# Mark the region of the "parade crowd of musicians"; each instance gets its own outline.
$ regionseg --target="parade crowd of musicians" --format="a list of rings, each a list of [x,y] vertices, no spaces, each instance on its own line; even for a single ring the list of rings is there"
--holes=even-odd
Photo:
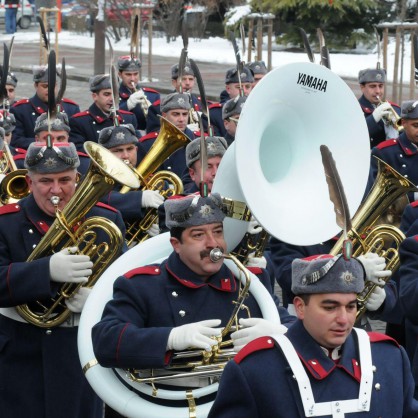
[[[28,322],[15,308],[25,304],[36,312],[44,301],[54,296],[63,283],[86,284],[95,267],[89,255],[79,253],[77,247],[59,243],[52,253],[27,261],[78,189],[90,168],[90,158],[84,145],[87,140],[99,144],[133,169],[149,159],[150,151],[173,124],[183,135],[185,141],[146,176],[150,179],[163,170],[177,176],[182,187],[169,195],[170,186],[125,191],[120,183],[100,198],[68,233],[75,234],[85,220],[97,215],[113,222],[126,239],[118,250],[118,256],[143,240],[169,231],[172,252],[164,262],[150,266],[139,265],[115,278],[113,298],[106,304],[101,321],[91,331],[96,360],[104,367],[166,370],[173,360],[173,353],[192,347],[209,352],[229,319],[232,301],[238,296],[239,281],[220,259],[213,259],[212,250],[226,251],[223,223],[226,213],[221,195],[210,192],[223,156],[234,140],[242,109],[253,88],[269,72],[261,60],[227,70],[219,102],[208,102],[208,114],[204,114],[192,64],[171,66],[172,93],[164,95],[139,83],[141,61],[130,55],[118,57],[119,97],[114,98],[110,74],[97,74],[90,77],[91,106],[82,110],[73,100],[63,97],[51,119],[48,103],[48,67],[33,67],[34,92],[26,98],[15,100],[18,78],[10,71],[6,84],[8,95],[0,115],[0,146],[2,155],[10,154],[12,162],[1,184],[0,241],[0,416],[6,418],[33,417],[37,418],[121,416],[97,397],[83,374],[77,352],[77,333],[80,314],[92,289],[82,286],[64,303],[70,315],[56,327],[41,327]],[[339,236],[311,246],[294,246],[271,236],[259,252],[245,250],[246,242],[264,238],[263,230],[254,217],[249,217],[247,233],[234,252],[270,293],[282,323],[265,320],[252,294],[246,301],[252,317],[239,313],[240,328],[230,330],[235,357],[226,367],[209,417],[297,417],[302,416],[351,417],[418,417],[418,190],[408,192],[409,203],[390,218],[406,236],[400,247],[400,267],[394,272],[387,268],[385,258],[369,252],[357,257],[329,255]],[[377,156],[414,184],[418,184],[418,101],[408,100],[399,106],[385,98],[386,71],[380,68],[368,68],[358,73],[362,95],[358,100],[367,123],[371,153],[371,167],[365,197],[378,176]],[[21,200],[8,195],[4,184],[10,173],[23,169],[28,192]],[[364,307],[366,313],[357,319],[357,294],[363,290],[365,281],[374,285]],[[156,215],[141,236],[129,236],[129,227],[140,221],[153,210]],[[167,386],[200,388],[209,382],[208,378],[190,378],[186,384],[172,381]],[[387,325],[384,333],[373,333],[369,319],[376,319]],[[206,161],[202,170],[202,126],[206,145]],[[96,244],[110,240],[100,231],[95,237]],[[195,399],[197,406],[206,399]]]

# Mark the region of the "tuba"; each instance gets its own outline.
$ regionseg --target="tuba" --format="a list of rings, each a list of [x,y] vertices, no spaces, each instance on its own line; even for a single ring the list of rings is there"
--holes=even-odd
[[[183,185],[181,180],[175,173],[168,171],[160,171],[150,177],[167,158],[177,150],[187,145],[190,141],[188,137],[175,126],[166,119],[161,116],[161,128],[158,136],[149,151],[140,163],[135,170],[142,184],[141,190],[159,190],[161,195],[167,198],[172,195],[178,194],[183,192]],[[131,223],[127,223],[126,228],[126,238],[129,248],[133,244],[142,242],[149,237],[146,231],[150,228],[152,224],[158,222],[158,213],[157,209],[149,209],[142,219]],[[131,189],[125,185],[120,192],[126,193]]]
[[[27,262],[52,254],[58,248],[72,246],[77,246],[82,253],[90,256],[93,263],[93,272],[84,287],[92,287],[96,282],[109,263],[115,260],[119,254],[123,244],[123,237],[120,230],[113,222],[101,217],[91,217],[83,222],[83,218],[86,214],[97,202],[103,196],[112,188],[117,181],[130,187],[138,187],[138,180],[129,168],[109,151],[98,144],[88,141],[83,145],[91,160],[90,166],[85,178],[74,195],[56,219],[35,249],[28,258]],[[32,305],[25,304],[17,306],[17,311],[27,322],[42,328],[48,328],[60,325],[70,316],[71,312],[64,303],[66,298],[71,298],[83,284],[64,283],[60,288],[56,296],[47,302],[39,301]],[[97,230],[103,230],[109,237],[109,243],[95,243]],[[77,231],[72,232],[75,226]],[[68,241],[64,241],[69,236]]]
[[[400,264],[398,249],[405,236],[395,225],[387,224],[381,224],[381,220],[387,211],[398,202],[407,192],[418,191],[415,185],[382,160],[378,159],[378,173],[372,188],[364,201],[352,219],[352,228],[348,233],[348,237],[353,243],[353,256],[358,256],[371,251],[386,259],[386,270],[396,271]],[[357,297],[358,305],[357,320],[366,312],[366,304],[374,290],[378,285],[372,282],[367,281],[363,290]],[[329,254],[336,255],[341,252],[344,238],[341,236]],[[397,211],[403,212],[404,205],[397,207]]]
[[[329,193],[323,170],[319,148],[322,143],[328,145],[341,163],[341,177],[348,185],[357,182],[346,190],[349,207],[355,212],[364,194],[358,184],[367,184],[370,154],[367,126],[357,99],[344,81],[325,67],[309,63],[294,63],[275,69],[265,76],[249,95],[240,117],[236,139],[223,156],[212,190],[222,195],[229,216],[223,221],[228,253],[240,243],[245,234],[252,213],[267,232],[279,238],[297,245],[308,245],[323,241],[336,234],[335,213],[329,198]],[[133,381],[124,369],[105,369],[95,361],[91,338],[91,328],[100,320],[105,303],[112,297],[114,279],[124,272],[138,266],[138,259],[142,265],[161,262],[172,250],[167,233],[152,238],[128,251],[107,269],[87,300],[81,316],[78,339],[80,360],[87,379],[93,388],[104,401],[124,416],[156,418],[163,416],[186,418],[193,414],[197,417],[206,417],[211,407],[210,401],[194,408],[162,406],[142,398],[141,394],[172,400],[188,400],[191,406],[194,399],[208,395],[217,390],[217,383],[194,390],[171,391],[159,388],[156,393],[152,385]],[[277,309],[268,292],[255,276],[250,274],[251,282],[249,290],[259,304],[264,318],[274,321],[278,320]],[[343,133],[337,139],[329,120],[322,124],[324,109],[335,108],[335,103],[339,103],[339,108],[331,122]],[[238,268],[229,260],[224,261],[237,277],[243,277]],[[358,162],[358,170],[352,171],[353,160]],[[266,102],[270,104],[266,110],[261,104]]]

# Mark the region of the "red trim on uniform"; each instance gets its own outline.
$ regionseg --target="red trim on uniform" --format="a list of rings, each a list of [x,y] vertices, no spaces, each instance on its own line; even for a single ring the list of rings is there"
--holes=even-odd
[[[369,114],[373,113],[373,109],[368,108],[370,107],[366,107],[362,105],[361,106],[361,107],[364,113]]]
[[[16,107],[20,105],[29,103],[29,99],[27,97],[26,99],[22,99],[18,101],[15,102],[12,106],[12,107]]]
[[[66,98],[64,98],[60,101],[62,102],[72,104],[78,106],[78,104],[74,101],[70,99]]]
[[[118,210],[111,206],[101,202],[97,202],[96,205],[96,206],[104,208],[116,213],[118,212]]]
[[[140,144],[141,143],[145,141],[150,139],[154,139],[158,136],[159,132],[151,132],[146,135],[142,136],[139,140]]]
[[[26,155],[27,151],[26,149],[20,148],[15,148],[15,152],[17,153]]]
[[[84,116],[90,115],[90,112],[87,110],[83,111],[77,113],[71,116],[74,118]]]
[[[89,157],[89,155],[85,153],[78,151],[77,152],[78,156],[85,157]]]
[[[173,357],[173,352],[171,351],[167,351],[164,358],[164,363],[165,365],[169,365],[171,361],[172,355]]]
[[[122,330],[120,334],[118,339],[118,343],[116,349],[116,355],[115,355],[117,363],[119,360],[119,350],[122,338],[124,333],[129,325],[129,323],[127,323]]]
[[[263,269],[259,267],[247,267],[247,269],[251,272],[256,275],[261,274],[263,273]]]
[[[314,359],[312,359],[305,361],[302,359],[304,363],[308,368],[311,372],[311,374],[315,373],[318,377],[314,376],[315,377],[321,379],[325,378],[329,373],[323,367],[318,360]]]
[[[231,291],[232,286],[231,285],[231,279],[229,278],[224,278],[226,279],[221,279],[221,289],[227,291]]]
[[[159,275],[160,273],[160,268],[155,266],[144,266],[129,271],[123,275],[125,278],[130,279],[135,276],[138,275]]]
[[[414,208],[418,206],[418,201],[414,201],[409,205]]]
[[[18,160],[25,159],[25,154],[17,154],[13,156],[13,160],[17,161]]]
[[[415,235],[414,238],[417,242],[418,240],[418,235]]]
[[[124,100],[129,98],[130,96],[129,94],[124,92],[120,92],[119,94],[120,98],[124,99]]]
[[[324,259],[328,259],[333,258],[333,256],[329,254],[322,254],[320,255],[314,255],[304,258],[302,258],[302,260],[309,261]]]
[[[133,114],[132,112],[120,109],[117,111],[122,114],[133,115]]]
[[[49,229],[49,227],[46,222],[42,221],[39,221],[35,223],[35,225],[39,231],[43,234],[45,234]]]
[[[223,106],[222,104],[218,102],[219,103],[214,103],[209,106],[208,109],[217,108],[222,108]]]
[[[161,94],[158,91],[152,88],[146,87],[142,87],[142,91],[143,90],[147,92],[150,92],[158,94]]]
[[[354,377],[359,383],[361,379],[361,369],[358,360],[354,359],[352,359],[352,365],[354,372]]]
[[[152,103],[152,106],[159,106],[161,102],[161,101],[162,100],[158,99]]]
[[[271,337],[263,336],[252,341],[241,349],[238,353],[234,358],[234,361],[238,364],[248,356],[254,352],[267,349],[270,349],[274,347],[274,341]]]
[[[11,213],[15,213],[20,211],[20,207],[18,204],[14,203],[15,204],[8,204],[4,206],[0,207],[0,215]]]
[[[203,287],[204,286],[208,284],[206,283],[202,283],[199,285],[192,282],[186,279],[183,279],[178,276],[168,268],[168,265],[166,268],[167,270],[178,282],[186,287],[194,289]]]
[[[386,148],[396,145],[399,142],[395,139],[391,139],[384,141],[380,143],[375,147],[380,150]]]
[[[381,333],[375,332],[368,332],[369,338],[371,343],[387,341],[392,343],[399,347],[399,345],[397,341],[387,335]]]

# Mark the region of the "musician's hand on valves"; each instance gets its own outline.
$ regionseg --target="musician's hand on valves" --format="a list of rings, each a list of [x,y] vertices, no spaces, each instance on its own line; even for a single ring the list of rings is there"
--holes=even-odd
[[[65,283],[63,282],[76,283],[83,283],[87,282],[88,278],[92,273],[93,264],[90,260],[90,257],[86,255],[76,254],[77,247],[72,247],[68,248],[65,248],[51,256],[49,265],[51,281]]]
[[[383,280],[391,276],[392,272],[389,270],[385,270],[386,262],[384,258],[379,256],[375,253],[367,253],[356,258],[362,263],[365,270],[366,276],[366,280],[374,283],[380,285],[384,285],[386,280]]]
[[[252,235],[257,234],[261,232],[263,228],[262,227],[256,219],[252,216],[247,228],[247,233],[248,233]]]
[[[247,260],[246,267],[256,267],[264,269],[266,268],[267,262],[264,256],[260,257],[255,257],[255,253],[253,252],[248,255]]]
[[[164,203],[164,197],[156,190],[144,190],[142,193],[142,199],[141,206],[144,208],[153,208],[157,209],[160,205]]]
[[[80,313],[82,310],[88,297],[91,292],[91,289],[86,287],[81,287],[72,297],[65,300],[65,303],[67,307],[71,312],[76,313]]]
[[[136,107],[135,106],[139,104],[143,107],[147,107],[151,106],[151,103],[147,98],[145,94],[142,89],[139,90],[131,94],[127,101],[127,106],[129,110],[131,110]]]
[[[207,351],[211,351],[211,347],[217,344],[217,340],[209,337],[220,335],[221,329],[217,327],[221,324],[221,320],[217,319],[213,319],[188,324],[173,328],[169,335],[167,346],[167,350],[183,350],[191,347],[203,349]]]
[[[287,329],[283,324],[277,323],[261,318],[242,318],[238,321],[242,328],[232,333],[231,337],[233,341],[234,349],[235,352],[239,352],[245,345],[257,338],[264,336],[268,336],[276,334],[282,334],[286,333]]]
[[[149,229],[148,228],[147,233],[150,237],[154,237],[156,236],[160,233],[160,229],[158,224],[157,223],[153,223]]]
[[[384,117],[385,117],[389,116],[391,112],[390,110],[391,106],[389,102],[383,102],[383,103],[376,107],[372,114],[373,117],[376,123],[377,123]]]
[[[386,297],[386,293],[384,288],[378,287],[376,287],[372,293],[367,301],[365,306],[368,311],[375,311],[379,309],[384,302]]]

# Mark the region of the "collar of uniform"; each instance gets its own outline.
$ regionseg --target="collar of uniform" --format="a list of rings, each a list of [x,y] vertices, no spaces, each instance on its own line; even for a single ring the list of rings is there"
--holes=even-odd
[[[129,97],[134,91],[130,89],[121,82],[119,86],[119,95],[123,98],[125,99]]]
[[[47,103],[42,102],[40,98],[39,98],[36,93],[31,99],[30,97],[30,101],[32,105],[38,114],[41,114],[47,111],[48,107],[47,108]]]
[[[218,290],[228,292],[235,292],[237,288],[237,283],[235,278],[231,271],[224,265],[221,268],[217,273],[213,275],[206,281],[202,281],[202,278],[183,263],[177,253],[173,252],[169,257],[166,264],[167,271],[180,283],[186,287],[191,288],[200,288],[206,286],[210,286]]]
[[[294,346],[301,360],[306,368],[314,379],[319,380],[326,379],[337,367],[343,370],[354,379],[359,382],[361,377],[361,372],[358,351],[355,340],[352,332],[342,347],[341,357],[338,363],[335,362],[325,354],[321,347],[304,328],[302,321],[298,320],[291,326],[286,334]]]
[[[48,231],[49,227],[53,222],[55,218],[48,215],[41,210],[36,203],[34,198],[32,194],[20,200],[19,204],[24,211],[25,215],[30,221],[38,231],[42,236]]]
[[[99,124],[104,122],[110,119],[110,115],[106,115],[94,102],[89,108],[88,110],[92,118]],[[118,115],[118,117],[120,121],[120,117]]]
[[[358,100],[364,112],[370,114],[374,111],[375,107],[373,104],[362,95]]]
[[[411,142],[407,137],[406,133],[402,132],[399,136],[398,141],[405,155],[409,156],[416,155],[418,152],[417,146]]]

